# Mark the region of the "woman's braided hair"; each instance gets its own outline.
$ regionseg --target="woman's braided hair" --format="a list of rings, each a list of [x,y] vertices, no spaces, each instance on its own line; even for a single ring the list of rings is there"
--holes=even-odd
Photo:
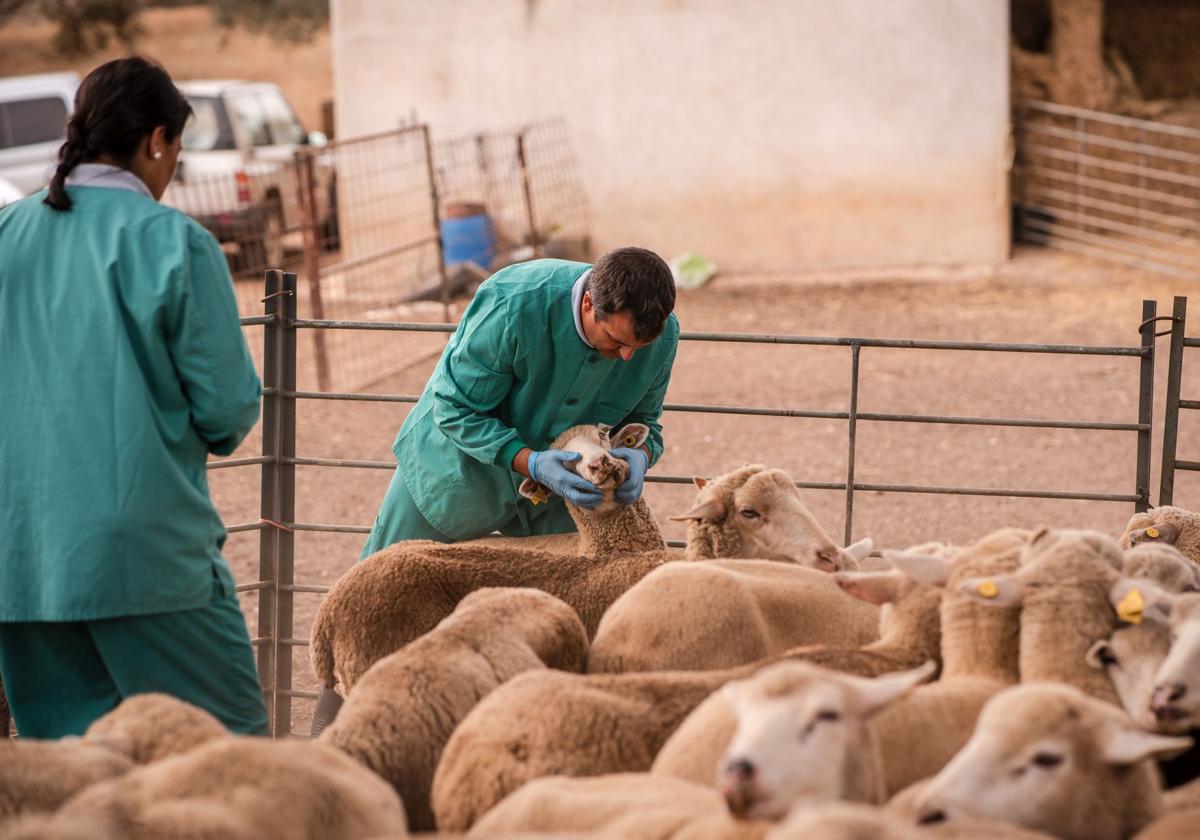
[[[90,72],[82,82],[75,96],[74,111],[67,125],[66,139],[58,151],[58,163],[43,203],[58,211],[71,210],[72,202],[65,188],[65,180],[78,165],[105,155],[124,167],[129,167],[143,139],[159,126],[164,126],[167,142],[174,142],[193,110],[162,67],[143,58],[131,57],[108,62]]]

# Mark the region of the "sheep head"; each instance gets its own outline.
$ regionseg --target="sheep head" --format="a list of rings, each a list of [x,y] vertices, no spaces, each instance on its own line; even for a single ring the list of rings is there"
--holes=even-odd
[[[698,477],[693,480],[699,492],[696,504],[686,512],[670,519],[689,522],[689,551],[700,557],[736,557],[787,561],[829,572],[858,568],[858,561],[870,553],[873,543],[867,538],[843,549],[838,546],[804,505],[790,476],[782,470],[751,465],[710,482]]]
[[[970,818],[1011,822],[1063,838],[1096,838],[1096,808],[1119,809],[1126,793],[1133,800],[1131,809],[1146,806],[1135,799],[1156,794],[1158,782],[1148,760],[1175,755],[1191,746],[1191,739],[1162,736],[1138,730],[1120,710],[1068,686],[1054,683],[1026,683],[1001,691],[984,706],[970,741],[928,785],[916,803],[916,821],[924,825]],[[1125,825],[1119,836],[1131,836],[1141,825]],[[1123,821],[1133,814],[1118,814]]]
[[[649,435],[649,428],[641,423],[630,423],[615,432],[604,424],[574,426],[561,433],[552,444],[552,448],[579,453],[582,457],[568,467],[581,477],[591,482],[604,494],[604,500],[592,513],[601,515],[611,513],[621,505],[612,498],[615,491],[629,476],[628,462],[611,454],[614,445],[623,448],[635,448],[642,445]],[[535,501],[544,501],[549,491],[532,479],[526,478],[519,487],[519,494]]]
[[[1171,640],[1170,647],[1155,677],[1154,691],[1150,701],[1150,707],[1157,721],[1157,728],[1162,731],[1183,732],[1200,728],[1200,594],[1170,595],[1167,622]]]
[[[854,761],[878,761],[866,728],[867,720],[932,675],[935,667],[932,662],[910,671],[899,672],[870,679],[843,674],[801,662],[783,662],[764,669],[752,678],[727,684],[722,690],[737,717],[737,730],[719,767],[717,781],[733,814],[748,818],[779,818],[798,800],[835,800],[853,793],[847,788],[863,778]],[[880,779],[874,779],[876,790],[866,792],[869,801],[879,801],[883,795]]]

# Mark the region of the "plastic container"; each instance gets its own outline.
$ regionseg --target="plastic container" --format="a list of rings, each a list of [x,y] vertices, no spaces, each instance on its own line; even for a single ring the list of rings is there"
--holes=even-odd
[[[495,254],[495,236],[490,218],[482,206],[475,204],[452,204],[447,206],[440,224],[440,231],[443,243],[445,264],[449,265],[467,262],[472,262],[485,269],[489,267]]]

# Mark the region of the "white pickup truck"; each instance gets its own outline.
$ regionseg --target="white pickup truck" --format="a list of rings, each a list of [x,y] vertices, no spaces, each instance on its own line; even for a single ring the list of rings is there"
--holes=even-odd
[[[178,86],[193,107],[194,115],[185,127],[179,164],[175,178],[162,200],[199,220],[226,246],[236,246],[232,263],[238,272],[255,272],[284,264],[285,244],[296,241],[301,219],[297,188],[296,150],[303,146],[324,145],[326,137],[319,132],[306,133],[280,89],[275,84],[231,80],[181,81]],[[323,239],[327,244],[337,233],[331,230],[336,205],[334,167],[320,155],[315,163],[317,213],[325,228]]]

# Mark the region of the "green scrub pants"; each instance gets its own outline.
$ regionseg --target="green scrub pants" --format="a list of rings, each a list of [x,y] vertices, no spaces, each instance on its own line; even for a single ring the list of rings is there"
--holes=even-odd
[[[417,507],[398,468],[394,474],[370,534],[360,554],[360,560],[399,541],[422,539],[445,543],[456,542],[455,538],[445,535],[427,521]],[[474,537],[483,537],[497,530],[505,536],[525,536],[574,532],[575,525],[561,500],[555,498],[551,503],[539,506],[531,511],[528,505],[519,505],[516,515],[502,523],[481,523]]]
[[[232,731],[241,734],[268,734],[268,721],[247,629],[235,594],[227,593],[214,577],[214,597],[208,606],[193,610],[76,622],[0,622],[0,674],[17,730],[22,737],[44,739],[83,734],[89,725],[129,696],[152,691],[169,694],[207,710]]]

